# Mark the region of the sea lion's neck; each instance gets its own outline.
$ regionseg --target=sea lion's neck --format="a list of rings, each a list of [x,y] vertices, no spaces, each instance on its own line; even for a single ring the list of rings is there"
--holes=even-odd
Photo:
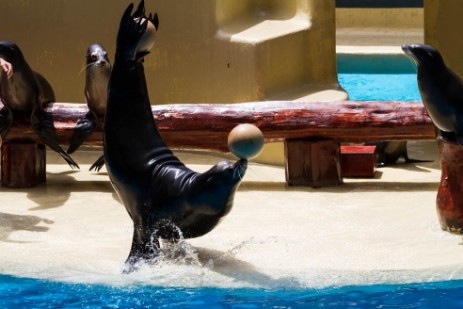
[[[116,55],[109,84],[109,93],[107,110],[105,120],[105,127],[118,128],[105,133],[110,135],[107,137],[117,139],[119,143],[126,145],[131,144],[129,147],[136,145],[142,148],[151,149],[154,147],[165,146],[159,133],[153,118],[144,72],[143,62],[129,61]],[[107,126],[110,122],[111,126]],[[132,141],[128,142],[129,138]]]
[[[132,61],[127,61],[120,58],[116,57],[110,80],[109,90],[108,109],[110,105],[112,109],[123,110],[127,116],[133,115],[137,117],[140,117],[138,123],[142,123],[145,121],[152,122],[152,125],[155,126],[150,103],[144,72],[144,68],[142,62]]]

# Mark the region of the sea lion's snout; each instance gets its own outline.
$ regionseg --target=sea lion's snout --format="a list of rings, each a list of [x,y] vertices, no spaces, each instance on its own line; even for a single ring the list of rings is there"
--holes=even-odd
[[[248,160],[246,159],[239,159],[233,166],[233,176],[235,180],[241,180],[244,176],[247,169],[248,164]]]
[[[419,44],[405,44],[401,46],[401,47],[405,54],[406,54],[412,58],[415,59],[417,58],[417,54],[419,54],[419,50],[423,49],[421,48],[423,47]]]

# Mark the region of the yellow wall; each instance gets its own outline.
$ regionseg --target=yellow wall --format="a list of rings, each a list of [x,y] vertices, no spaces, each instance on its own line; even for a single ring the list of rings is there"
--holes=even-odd
[[[335,43],[334,0],[146,0],[147,11],[158,11],[160,19],[160,28],[153,54],[146,59],[145,66],[151,101],[155,103],[208,102],[233,102],[304,97],[311,92],[338,88],[335,61]],[[44,74],[54,88],[59,102],[83,102],[85,51],[90,44],[99,43],[105,47],[113,60],[115,37],[121,15],[130,0],[1,0],[0,5],[0,39],[14,41],[19,45],[32,68]]]
[[[18,44],[32,68],[44,74],[53,86],[57,96],[57,100],[67,102],[84,102],[84,86],[85,74],[82,70],[85,64],[85,55],[87,47],[93,43],[99,43],[108,49],[110,56],[114,54],[114,45],[118,22],[123,10],[129,1],[116,0],[106,1],[84,0],[1,0],[0,5],[0,39],[13,41]]]
[[[425,43],[437,48],[441,53],[447,65],[463,78],[463,35],[462,31],[463,27],[463,1],[459,0],[425,0]]]

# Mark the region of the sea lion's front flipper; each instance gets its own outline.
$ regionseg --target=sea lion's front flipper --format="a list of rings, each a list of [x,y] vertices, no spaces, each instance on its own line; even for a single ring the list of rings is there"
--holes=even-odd
[[[79,169],[79,167],[75,161],[63,150],[59,144],[57,136],[55,130],[52,117],[46,112],[39,109],[37,109],[32,113],[31,122],[33,131],[35,132],[42,142],[48,146],[53,150],[62,156],[65,161],[69,164],[71,168]]]
[[[7,69],[0,68],[0,83],[1,81],[0,90],[0,107],[1,105],[0,112],[0,135],[3,141],[5,141],[7,133],[9,132],[13,123],[13,113],[12,111],[1,97],[3,94],[1,88],[4,82],[8,86],[8,81],[12,76],[13,68],[10,63],[3,60],[1,57],[0,59],[4,65],[8,64],[7,67],[11,69],[11,73],[8,73],[5,71],[3,71]],[[11,74],[11,76],[7,75]]]
[[[3,141],[5,142],[7,133],[10,131],[13,121],[13,114],[5,105],[0,111],[0,135]],[[1,103],[1,98],[0,101]]]
[[[454,132],[456,141],[459,145],[463,146],[463,119],[459,117],[456,117],[456,124],[455,122],[456,131]]]
[[[98,124],[98,118],[94,112],[90,111],[85,115],[85,117],[79,120],[74,129],[73,134],[71,138],[69,147],[67,151],[68,154],[75,152],[88,137],[95,129]]]
[[[92,171],[99,172],[105,163],[104,156],[105,155],[102,155],[95,161],[89,169],[89,171]]]
[[[463,135],[456,135],[456,141],[459,145],[463,146]]]

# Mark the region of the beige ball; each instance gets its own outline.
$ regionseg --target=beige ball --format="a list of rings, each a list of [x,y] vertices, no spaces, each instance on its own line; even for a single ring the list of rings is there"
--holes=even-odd
[[[140,52],[150,52],[153,47],[155,42],[156,36],[156,29],[154,25],[151,21],[147,21],[147,28],[140,41],[137,47],[137,51]],[[143,18],[142,18],[142,24],[147,19]],[[135,21],[138,22],[139,18],[135,18]]]
[[[264,143],[264,137],[262,132],[259,128],[254,125],[250,124],[240,124],[230,131],[228,138],[228,145],[231,152],[238,157],[244,159],[251,159],[259,155],[263,147]]]

